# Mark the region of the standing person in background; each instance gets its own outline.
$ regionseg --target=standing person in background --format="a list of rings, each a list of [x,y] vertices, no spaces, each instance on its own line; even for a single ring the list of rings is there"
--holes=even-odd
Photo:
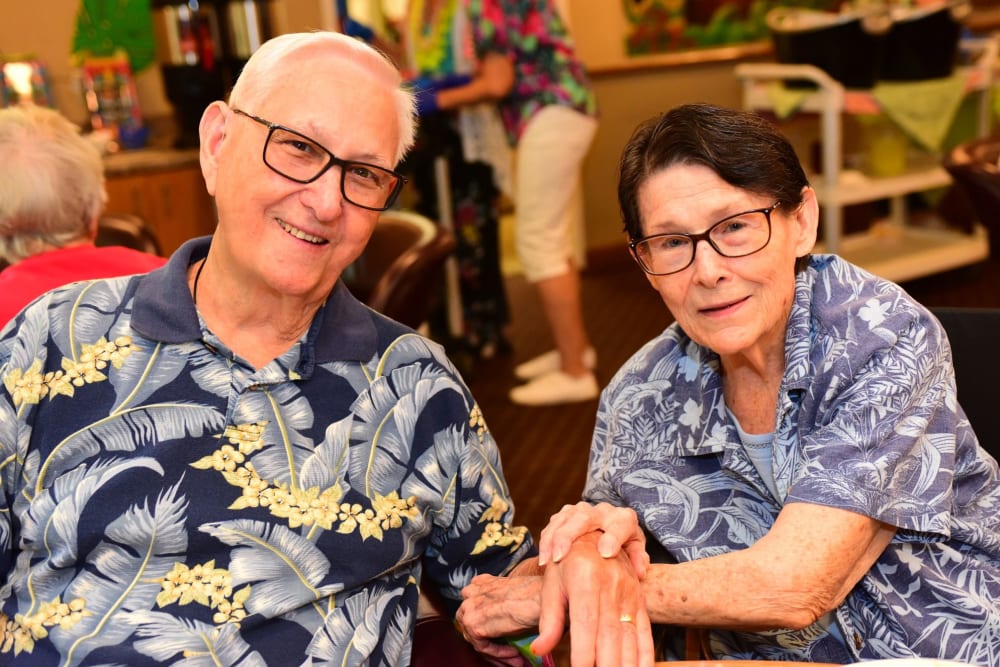
[[[491,100],[498,105],[509,143],[517,152],[514,188],[517,250],[526,278],[536,286],[557,348],[516,367],[515,374],[527,383],[510,391],[511,400],[522,405],[547,405],[595,399],[600,391],[594,372],[596,354],[590,344],[583,319],[580,277],[573,247],[573,231],[581,214],[580,168],[597,129],[596,102],[581,62],[577,58],[564,22],[550,0],[461,0],[468,18],[477,66],[468,84],[417,88],[419,106],[425,110],[452,110]]]
[[[7,266],[0,274],[0,325],[5,324],[33,299],[49,290],[71,282],[146,272],[162,266],[166,258],[123,247],[95,247],[98,223],[107,199],[103,161],[97,148],[81,136],[77,126],[54,110],[33,105],[0,109],[0,258]]]
[[[418,109],[420,120],[416,142],[400,170],[410,175],[418,194],[417,211],[435,220],[442,220],[435,161],[441,156],[446,160],[452,217],[457,243],[455,254],[460,277],[463,330],[461,344],[474,357],[487,357],[510,350],[502,329],[510,320],[500,261],[499,228],[501,190],[510,196],[510,151],[503,139],[503,130],[494,106],[488,101],[447,110],[435,108],[432,95],[425,93]],[[419,90],[440,89],[467,83],[477,68],[468,18],[461,0],[410,0],[405,19],[399,27],[403,42],[404,61],[414,77],[413,86]]]

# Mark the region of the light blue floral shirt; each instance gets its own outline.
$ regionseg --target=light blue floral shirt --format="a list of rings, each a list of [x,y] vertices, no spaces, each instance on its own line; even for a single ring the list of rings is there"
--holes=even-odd
[[[1000,488],[997,464],[981,447],[957,401],[950,349],[938,321],[896,285],[875,277],[832,255],[820,255],[799,275],[786,338],[786,370],[779,393],[769,479],[765,481],[744,448],[725,408],[717,355],[693,342],[675,323],[641,349],[620,369],[601,397],[584,497],[634,507],[646,529],[680,562],[742,550],[764,536],[786,503],[805,502],[847,509],[898,527],[898,535],[834,613],[832,629],[820,622],[800,631],[747,632],[712,631],[709,638],[715,654],[735,658],[842,663],[907,656],[941,657],[983,666],[1000,665]]]
[[[187,289],[186,268],[207,252],[208,238],[185,243],[165,268],[145,276],[80,283],[48,293],[22,312],[0,335],[3,390],[0,394],[0,663],[7,665],[409,665],[419,580],[426,575],[452,600],[476,573],[505,574],[531,547],[531,536],[511,523],[513,510],[496,447],[478,407],[440,346],[362,306],[340,283],[301,340],[279,358],[257,370],[236,356],[200,320]]]

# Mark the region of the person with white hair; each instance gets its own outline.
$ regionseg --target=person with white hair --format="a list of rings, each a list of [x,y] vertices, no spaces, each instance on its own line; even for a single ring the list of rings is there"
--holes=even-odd
[[[33,299],[50,289],[72,282],[147,272],[163,265],[166,260],[153,254],[118,246],[96,247],[95,241],[106,200],[104,166],[99,150],[81,135],[78,127],[55,110],[30,104],[0,109],[0,261],[6,266],[0,274],[0,324],[6,323]]]

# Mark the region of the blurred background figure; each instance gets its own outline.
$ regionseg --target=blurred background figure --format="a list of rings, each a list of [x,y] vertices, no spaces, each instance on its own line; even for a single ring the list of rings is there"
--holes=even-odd
[[[129,248],[115,246],[95,247],[99,221],[106,199],[103,162],[98,149],[81,135],[78,127],[54,110],[32,105],[0,109],[0,260],[6,268],[0,271],[0,324],[5,324],[28,303],[48,290],[74,281],[147,272],[166,263],[164,258]]]
[[[581,165],[597,129],[596,102],[582,63],[576,57],[571,38],[556,6],[548,0],[412,0],[402,30],[405,58],[410,64],[422,124],[427,128],[435,127],[434,115],[451,111],[468,157],[470,144],[478,148],[474,159],[490,166],[494,182],[503,185],[508,177],[507,148],[516,148],[516,168],[512,175],[516,247],[525,278],[537,288],[556,348],[515,368],[515,375],[526,383],[511,390],[510,400],[522,405],[547,405],[596,399],[599,390],[595,375],[596,356],[583,322],[579,271],[572,231],[581,226],[582,202],[579,187]],[[489,272],[499,274],[495,225],[484,224],[483,252],[495,256],[474,258],[478,268],[496,262]],[[500,141],[483,103],[496,104],[508,147]],[[364,39],[377,39],[372,32],[351,19],[344,22],[344,31]],[[455,214],[460,246],[464,238],[459,214]],[[418,170],[429,178],[425,166]],[[468,320],[470,304],[464,305]]]
[[[410,86],[417,91],[420,120],[416,143],[399,169],[411,179],[416,197],[412,205],[417,212],[443,224],[447,211],[457,239],[455,252],[461,297],[461,332],[450,331],[444,314],[431,324],[434,338],[451,343],[451,355],[470,372],[475,359],[510,350],[502,329],[510,321],[500,259],[500,224],[501,194],[512,197],[511,154],[496,106],[489,99],[442,110],[436,103],[435,91],[469,84],[478,69],[468,15],[462,0],[413,0],[406,4],[401,14],[390,18],[388,30],[379,32],[347,13],[347,2],[338,3],[345,33],[370,41],[392,56],[410,80]],[[442,176],[436,164],[447,165]],[[442,207],[441,197],[447,197],[447,210]]]
[[[446,110],[493,99],[498,106],[510,145],[516,147],[516,168],[514,176],[515,235],[517,251],[525,277],[537,287],[556,349],[517,367],[514,374],[528,382],[510,391],[511,401],[525,405],[545,405],[596,399],[599,389],[593,370],[596,360],[583,322],[579,268],[574,257],[573,231],[582,212],[579,188],[581,165],[597,129],[596,102],[581,62],[576,58],[572,42],[556,7],[547,0],[485,0],[466,4],[478,69],[470,82],[419,96],[434,100],[423,105]]]

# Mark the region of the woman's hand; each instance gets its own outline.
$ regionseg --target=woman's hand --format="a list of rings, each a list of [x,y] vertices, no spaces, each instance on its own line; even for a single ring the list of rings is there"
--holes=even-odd
[[[645,536],[639,524],[637,514],[629,508],[617,507],[607,503],[591,504],[584,501],[572,505],[565,505],[559,512],[552,516],[547,526],[541,533],[539,541],[539,565],[543,567],[551,562],[559,563],[577,538],[594,531],[602,531],[597,546],[598,552],[605,558],[615,557],[623,548],[640,580],[644,577],[649,564]]]
[[[550,563],[544,571],[539,636],[531,645],[532,651],[540,656],[550,653],[560,641],[566,628],[567,608],[571,638],[571,664],[575,667],[652,667],[654,660],[654,649],[649,618],[642,584],[634,571],[634,565],[622,550],[609,559],[598,553],[597,548],[600,533],[591,533],[575,540],[559,563]]]

